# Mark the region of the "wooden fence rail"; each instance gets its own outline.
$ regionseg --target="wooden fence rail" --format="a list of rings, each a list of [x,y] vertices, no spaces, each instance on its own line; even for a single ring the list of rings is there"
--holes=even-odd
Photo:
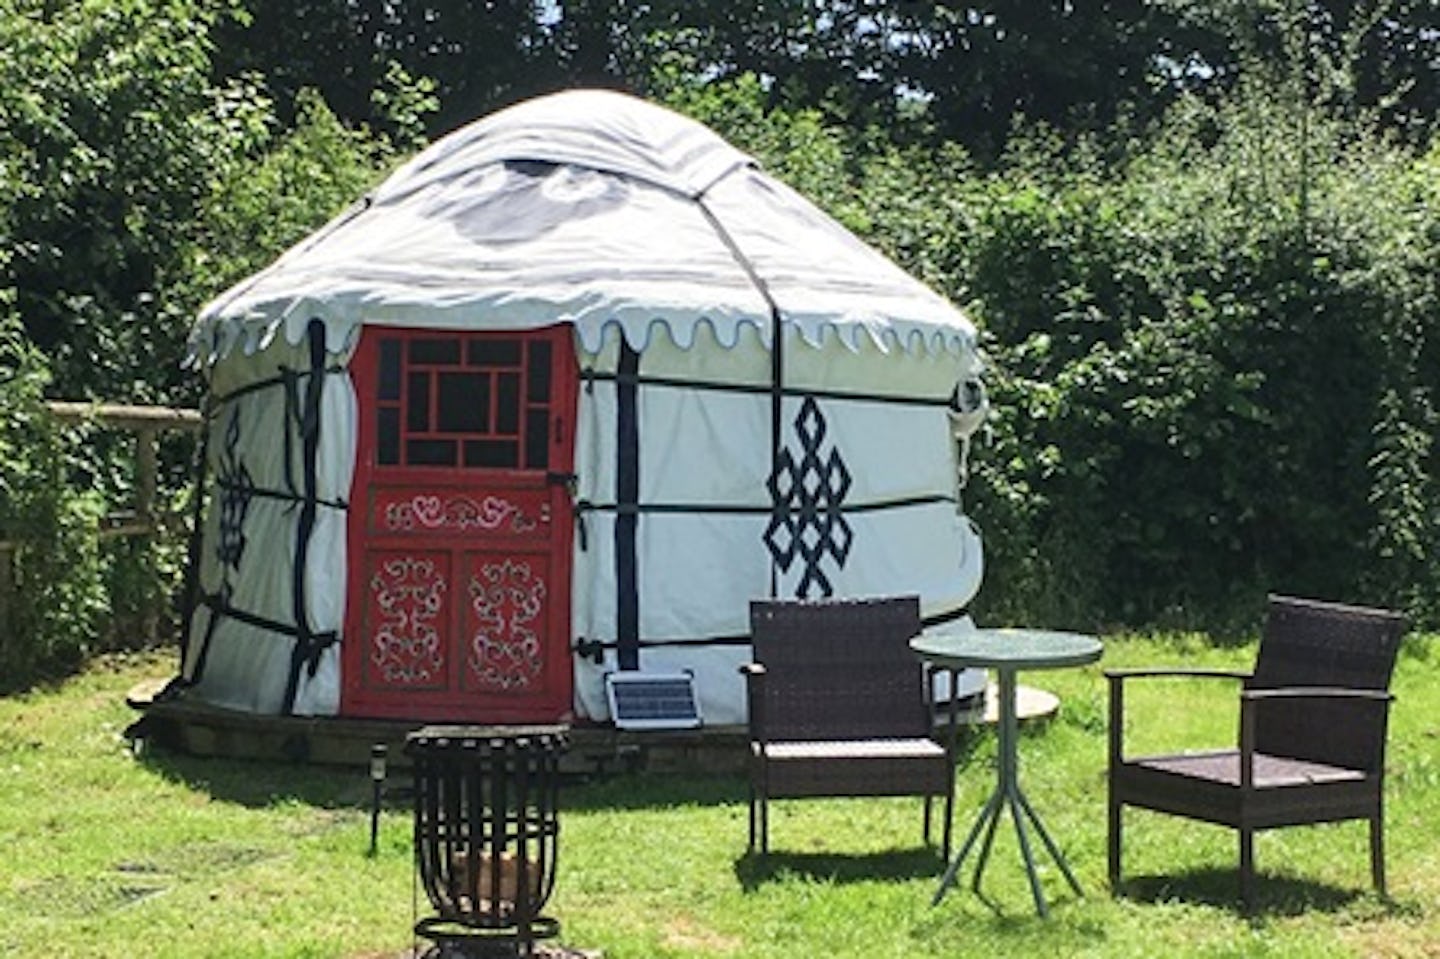
[[[135,435],[134,497],[129,511],[111,514],[103,520],[96,534],[103,539],[139,535],[148,535],[161,531],[168,519],[156,512],[158,439],[161,433],[167,431],[196,432],[203,426],[203,417],[197,409],[62,401],[51,401],[46,404],[52,415],[62,422],[81,422],[92,420],[107,428],[127,431]],[[14,590],[14,555],[21,542],[0,539],[0,633],[8,634]]]

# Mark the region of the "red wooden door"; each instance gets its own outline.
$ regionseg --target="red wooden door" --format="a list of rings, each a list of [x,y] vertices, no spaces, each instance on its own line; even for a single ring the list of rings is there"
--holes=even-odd
[[[492,723],[556,721],[571,717],[572,695],[569,629],[573,507],[566,481],[572,468],[576,371],[568,327],[506,334],[453,333],[366,327],[351,366],[359,402],[358,456],[350,503],[348,598],[343,652],[342,715]]]

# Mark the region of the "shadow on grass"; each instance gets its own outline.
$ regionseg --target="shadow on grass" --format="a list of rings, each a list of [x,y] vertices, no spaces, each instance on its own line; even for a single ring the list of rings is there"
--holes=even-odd
[[[163,779],[219,800],[259,809],[283,802],[296,802],[324,808],[357,808],[368,810],[373,796],[368,769],[276,761],[193,756],[160,748],[149,748],[137,761]],[[637,773],[562,775],[561,809],[596,811],[720,805],[746,802],[745,780],[736,774],[684,775]],[[408,808],[411,779],[409,768],[392,768],[386,782],[385,808]]]
[[[1173,874],[1136,876],[1125,879],[1121,886],[1121,895],[1133,901],[1158,905],[1176,901],[1225,909],[1254,920],[1278,917],[1291,917],[1313,912],[1333,913],[1348,909],[1370,894],[1368,889],[1357,887],[1340,887],[1299,877],[1256,874],[1253,905],[1247,909],[1240,899],[1238,872],[1233,868],[1214,867],[1182,871]],[[1386,913],[1403,914],[1414,908],[1390,899],[1378,899],[1377,906]]]
[[[191,756],[162,749],[147,749],[138,759],[141,765],[163,779],[220,801],[233,803],[250,808],[264,808],[287,802],[295,802],[322,808],[370,808],[371,788],[367,770],[280,762]],[[409,774],[389,780],[391,786],[409,782]]]
[[[796,877],[835,883],[905,880],[934,876],[937,880],[945,866],[936,849],[919,848],[866,854],[770,852],[767,857],[749,852],[735,860],[734,872],[744,892],[754,892],[766,883]]]
[[[562,808],[591,811],[612,811],[651,809],[685,806],[717,806],[747,802],[746,780],[739,774],[698,774],[682,775],[667,773],[636,772],[610,775],[589,774],[565,777],[561,796]]]

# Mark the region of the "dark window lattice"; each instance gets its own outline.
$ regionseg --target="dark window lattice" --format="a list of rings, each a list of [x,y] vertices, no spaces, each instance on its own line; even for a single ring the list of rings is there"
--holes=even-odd
[[[381,340],[377,388],[377,460],[380,465],[544,470],[548,466],[551,414],[550,404],[551,346],[546,342],[527,342],[519,338],[471,340],[461,338],[416,335]]]

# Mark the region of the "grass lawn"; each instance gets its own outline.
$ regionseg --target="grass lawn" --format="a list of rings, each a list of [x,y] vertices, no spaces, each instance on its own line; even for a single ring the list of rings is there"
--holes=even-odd
[[[660,957],[1247,956],[1440,956],[1440,660],[1431,637],[1411,637],[1397,667],[1387,789],[1388,903],[1370,892],[1365,825],[1352,823],[1262,833],[1257,843],[1259,910],[1248,918],[1236,908],[1235,841],[1231,831],[1139,811],[1126,812],[1128,899],[1111,899],[1105,885],[1105,704],[1102,665],[1178,664],[1249,665],[1254,646],[1217,649],[1194,637],[1111,637],[1101,665],[1021,676],[1061,695],[1061,715],[1024,733],[1020,776],[1031,801],[1065,851],[1087,894],[1077,899],[1042,855],[1051,919],[1035,917],[1010,823],[1002,824],[984,881],[989,904],[961,885],[936,908],[928,906],[943,864],[920,844],[920,800],[790,801],[772,805],[772,856],[765,866],[745,858],[746,792],[739,777],[625,774],[565,788],[559,878],[550,911],[562,922],[562,941],[620,959]],[[120,733],[133,718],[122,697],[138,679],[169,673],[173,658],[108,658],[60,687],[0,701],[0,956],[394,957],[409,947],[415,910],[408,809],[394,808],[383,819],[379,855],[369,859],[366,772],[130,753]],[[1167,683],[1138,687],[1128,696],[1134,749],[1219,745],[1233,733],[1233,686]],[[994,735],[975,735],[959,775],[957,843],[993,784]]]

